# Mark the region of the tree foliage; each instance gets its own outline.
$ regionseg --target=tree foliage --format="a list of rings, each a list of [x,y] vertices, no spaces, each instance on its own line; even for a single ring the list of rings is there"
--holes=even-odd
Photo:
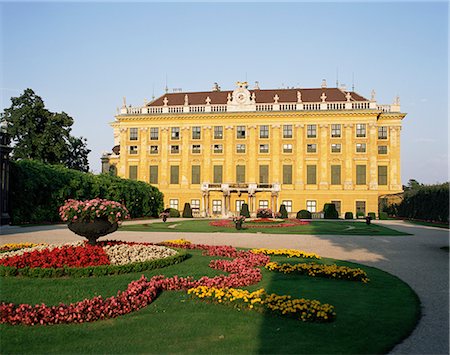
[[[129,211],[132,218],[147,216],[157,217],[163,208],[163,194],[155,187],[143,182],[124,179],[106,174],[95,175],[74,170],[58,165],[48,165],[41,162],[30,160],[20,160],[11,164],[11,192],[10,199],[12,224],[52,222],[60,221],[58,210],[65,200],[71,198],[79,200],[92,199],[98,197],[123,203]]]
[[[26,89],[20,97],[11,97],[11,107],[5,109],[0,116],[1,122],[6,124],[6,129],[13,142],[12,160],[31,159],[40,161],[50,164],[61,164],[69,168],[87,172],[89,170],[88,159],[88,155],[90,151],[87,147],[86,139],[82,137],[78,138],[71,135],[71,127],[74,122],[73,118],[64,112],[58,113],[51,112],[45,108],[44,102],[40,96],[36,95],[32,89]]]

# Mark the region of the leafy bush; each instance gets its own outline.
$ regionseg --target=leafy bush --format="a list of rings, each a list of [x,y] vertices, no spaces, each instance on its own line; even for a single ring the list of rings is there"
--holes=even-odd
[[[346,212],[345,215],[345,219],[353,219],[353,213],[351,212]]]
[[[245,204],[242,204],[241,208],[240,215],[246,217],[246,218],[250,218],[249,207],[248,209],[248,204],[244,203]]]
[[[273,216],[272,210],[267,208],[261,208],[257,210],[257,218],[272,218]]]
[[[180,213],[177,209],[171,208],[170,207],[169,216],[169,217],[176,218],[180,217]]]
[[[324,218],[327,219],[338,219],[338,212],[336,209],[335,205],[332,203],[326,203],[324,206],[323,210],[324,212]]]
[[[359,211],[357,212],[356,213],[356,217],[357,219],[362,218],[366,217],[365,216],[363,212]]]
[[[282,205],[281,203],[279,213],[282,216],[279,216],[283,219],[287,219],[288,217],[288,213],[286,209],[286,207],[283,203]]]
[[[312,218],[311,214],[312,213],[307,210],[302,210],[298,211],[296,218],[299,219],[310,219]]]
[[[368,214],[369,218],[370,216],[372,220],[375,220],[376,218],[376,214],[373,212],[369,212]]]
[[[184,217],[182,218],[193,218],[192,211],[191,207],[189,203],[185,203],[182,216]]]
[[[132,218],[147,216],[157,217],[159,213],[163,208],[163,194],[156,188],[144,182],[125,179],[105,174],[95,175],[70,169],[57,165],[47,165],[41,162],[29,160],[23,160],[11,163],[11,192],[10,199],[12,224],[52,222],[60,222],[59,209],[67,199],[84,200],[100,198],[119,202],[126,206]]]
[[[388,218],[388,213],[386,212],[379,212],[379,219],[382,220],[387,220]]]

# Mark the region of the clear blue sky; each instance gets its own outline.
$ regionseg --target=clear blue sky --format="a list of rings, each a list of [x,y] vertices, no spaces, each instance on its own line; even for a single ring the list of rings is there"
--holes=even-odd
[[[154,94],[162,95],[167,75],[169,88],[181,88],[185,91],[209,90],[216,81],[225,89],[233,89],[236,81],[259,81],[261,88],[277,88],[283,86],[318,87],[324,78],[334,85],[338,67],[340,82],[351,88],[353,72],[356,91],[369,98],[372,89],[376,90],[378,103],[391,104],[396,94],[400,95],[403,112],[408,113],[403,123],[402,138],[402,182],[414,178],[423,183],[448,181],[448,4],[444,2],[434,3],[231,3],[227,4],[207,3],[136,3],[132,4],[110,3],[6,3],[0,3],[1,17],[1,84],[0,109],[10,106],[10,97],[20,95],[25,88],[31,88],[43,98],[48,108],[53,111],[65,111],[75,119],[73,135],[87,137],[90,150],[90,169],[99,173],[101,152],[113,148],[113,133],[108,123],[113,121],[116,108],[126,95],[128,104],[140,105]]]

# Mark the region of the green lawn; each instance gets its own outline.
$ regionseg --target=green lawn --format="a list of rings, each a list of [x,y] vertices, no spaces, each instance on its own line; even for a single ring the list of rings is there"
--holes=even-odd
[[[2,353],[191,353],[359,353],[386,353],[412,331],[419,317],[420,305],[416,295],[409,286],[397,278],[378,269],[342,261],[323,259],[319,262],[360,267],[366,271],[371,281],[367,284],[357,282],[316,278],[272,272],[263,269],[263,281],[248,288],[252,290],[264,287],[266,291],[281,294],[289,294],[297,298],[311,298],[334,305],[337,317],[333,323],[307,323],[250,311],[242,311],[228,306],[211,304],[190,298],[185,292],[164,291],[152,304],[137,312],[113,319],[83,324],[40,326],[20,326],[0,325]],[[73,302],[100,294],[106,297],[116,294],[119,289],[125,289],[128,283],[139,278],[142,273],[86,278],[39,279],[17,278],[1,278],[1,301],[56,304],[60,302]],[[213,276],[222,272],[208,268],[209,261],[218,257],[204,257],[197,251],[189,251],[193,256],[182,263],[158,270],[143,272],[148,277],[159,274],[200,277],[204,275]],[[275,262],[311,262],[311,260],[271,257]]]
[[[419,225],[436,227],[445,229],[449,229],[450,227],[450,225],[449,224],[439,223],[429,222],[423,221],[409,220],[405,219],[404,221],[409,223]]]
[[[120,230],[147,232],[197,232],[212,233],[216,232],[237,233],[259,233],[282,234],[309,234],[344,235],[360,235],[383,236],[390,236],[409,235],[409,234],[401,232],[379,225],[375,222],[369,225],[362,221],[311,221],[309,225],[302,225],[290,227],[260,228],[250,228],[239,231],[232,227],[216,227],[209,224],[211,220],[196,219],[194,220],[173,221],[164,223],[162,222],[134,225],[123,225]]]

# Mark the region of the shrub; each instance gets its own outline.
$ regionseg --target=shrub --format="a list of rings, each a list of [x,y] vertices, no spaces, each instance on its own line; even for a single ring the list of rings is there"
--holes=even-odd
[[[240,215],[246,217],[246,218],[250,218],[249,207],[248,209],[248,204],[244,203],[245,204],[242,204],[241,208]]]
[[[171,208],[170,207],[169,216],[169,217],[176,218],[180,217],[180,213],[177,209]]]
[[[287,219],[288,217],[288,213],[286,209],[286,207],[283,203],[282,205],[281,203],[279,213],[282,216],[279,216],[283,219]]]
[[[388,213],[386,212],[379,212],[379,219],[382,220],[387,220],[388,218]]]
[[[376,214],[373,212],[369,212],[368,215],[372,220],[375,220],[376,218]]]
[[[57,165],[47,165],[41,162],[30,160],[22,160],[11,163],[11,193],[10,198],[12,224],[55,222],[60,221],[59,208],[67,199],[84,200],[100,198],[122,203],[129,211],[131,218],[146,216],[152,216],[156,217],[163,208],[163,194],[156,188],[144,182],[124,179],[106,174],[95,175],[70,169]]]
[[[185,203],[182,216],[184,217],[182,218],[193,218],[192,211],[191,207],[189,203]]]
[[[302,210],[298,211],[296,218],[299,219],[310,219],[312,218],[311,214],[312,213],[307,210]]]
[[[335,205],[332,203],[326,203],[324,206],[323,210],[324,212],[324,218],[327,219],[338,219],[338,212],[336,209]]]
[[[363,212],[359,211],[356,213],[356,217],[357,219],[361,218],[364,218],[365,216]]]
[[[256,217],[259,218],[271,218],[273,217],[273,213],[272,213],[271,209],[261,208],[257,210],[257,214]]]
[[[353,213],[351,212],[346,212],[345,215],[345,219],[353,219]]]

